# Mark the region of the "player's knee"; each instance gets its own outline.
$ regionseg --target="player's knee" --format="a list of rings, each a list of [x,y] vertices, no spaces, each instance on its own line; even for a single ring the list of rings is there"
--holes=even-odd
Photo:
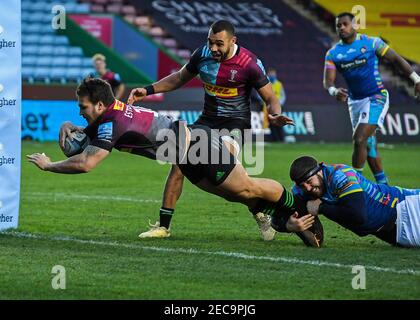
[[[360,147],[368,145],[367,144],[367,139],[365,137],[356,135],[356,136],[353,137],[353,143],[356,147]]]

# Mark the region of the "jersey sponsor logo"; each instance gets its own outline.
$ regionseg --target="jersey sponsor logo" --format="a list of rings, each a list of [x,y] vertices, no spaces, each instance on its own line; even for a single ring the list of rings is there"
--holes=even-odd
[[[204,83],[204,88],[207,93],[214,96],[223,97],[233,97],[238,95],[238,90],[237,88],[233,88],[218,86],[206,83]]]
[[[352,48],[351,48],[345,53],[349,54],[357,51],[355,50],[357,49]]]
[[[363,55],[367,50],[365,46],[363,46],[360,50]]]
[[[112,140],[113,130],[113,123],[111,122],[107,122],[102,124],[98,126],[98,133],[97,135],[98,139],[103,140],[107,140],[111,141]]]
[[[125,104],[123,102],[116,100],[114,106],[115,107],[112,109],[117,110],[121,111],[124,110],[124,106]]]
[[[347,63],[341,63],[340,66],[342,69],[347,70],[357,68],[362,66],[366,64],[367,63],[367,59],[363,58],[364,59],[357,59],[351,62]]]

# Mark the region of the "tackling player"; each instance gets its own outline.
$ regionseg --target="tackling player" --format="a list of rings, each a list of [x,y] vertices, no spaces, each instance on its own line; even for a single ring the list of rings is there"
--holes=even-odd
[[[227,129],[235,140],[244,141],[243,131],[251,128],[250,96],[252,88],[255,88],[268,107],[269,114],[269,121],[274,125],[279,125],[280,104],[273,91],[261,61],[251,52],[245,48],[236,44],[236,38],[234,28],[230,22],[223,20],[218,20],[210,26],[207,43],[196,49],[192,55],[190,61],[178,71],[149,86],[132,90],[128,101],[130,105],[147,95],[172,91],[181,87],[198,75],[202,81],[205,95],[203,113],[194,124],[202,124],[214,129]],[[170,225],[177,201],[182,193],[183,181],[183,176],[177,166],[173,166],[168,176],[164,190],[159,222],[151,226],[150,230],[139,235],[140,238],[170,237]],[[275,232],[270,226],[268,217],[257,213],[254,217],[258,224],[264,240],[270,240],[274,238]]]
[[[341,40],[337,43],[326,53],[324,75],[324,88],[338,100],[348,104],[353,130],[353,141],[354,147],[352,159],[352,166],[361,174],[367,160],[377,183],[388,183],[387,178],[383,170],[381,159],[378,152],[375,132],[378,126],[382,126],[389,106],[389,92],[384,88],[378,67],[379,59],[384,58],[401,71],[415,83],[415,95],[420,94],[420,78],[407,62],[378,37],[370,37],[356,32],[354,16],[350,13],[341,13],[336,18],[336,30]],[[335,87],[336,71],[342,74],[349,89]]]
[[[408,247],[420,247],[420,189],[405,189],[384,184],[377,184],[368,180],[351,167],[341,164],[326,165],[309,156],[304,156],[295,160],[290,167],[290,177],[295,183],[293,190],[294,195],[307,202],[308,212],[314,215],[324,214],[323,215],[360,236],[373,235],[391,244]]]

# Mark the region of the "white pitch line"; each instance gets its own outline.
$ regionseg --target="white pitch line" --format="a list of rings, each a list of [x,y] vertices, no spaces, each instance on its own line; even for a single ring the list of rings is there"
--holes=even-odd
[[[310,265],[320,267],[324,266],[328,267],[346,269],[351,269],[356,265],[362,265],[365,269],[377,272],[400,274],[420,276],[420,270],[410,269],[400,269],[398,270],[393,268],[358,264],[353,265],[315,260],[305,260],[296,258],[286,257],[258,256],[238,252],[216,251],[205,251],[192,248],[174,248],[156,247],[135,245],[115,242],[107,242],[92,240],[85,240],[69,237],[61,236],[49,237],[44,235],[34,234],[24,232],[10,231],[2,231],[0,235],[6,235],[21,238],[73,242],[83,244],[88,244],[104,246],[121,247],[132,249],[137,249],[161,252],[210,255],[228,257],[249,260],[258,260],[283,263],[306,265]]]
[[[78,194],[56,193],[34,192],[29,193],[22,193],[22,198],[43,198],[66,199],[90,200],[119,201],[129,202],[148,203],[160,203],[162,200],[149,199],[145,199],[122,196],[102,195],[82,195]]]

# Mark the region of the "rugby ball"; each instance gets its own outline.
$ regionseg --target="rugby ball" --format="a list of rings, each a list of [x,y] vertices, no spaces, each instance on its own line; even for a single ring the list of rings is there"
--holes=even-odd
[[[63,153],[68,157],[70,157],[80,153],[89,145],[90,141],[89,137],[84,133],[79,131],[75,131],[71,136],[66,137],[64,145]]]

